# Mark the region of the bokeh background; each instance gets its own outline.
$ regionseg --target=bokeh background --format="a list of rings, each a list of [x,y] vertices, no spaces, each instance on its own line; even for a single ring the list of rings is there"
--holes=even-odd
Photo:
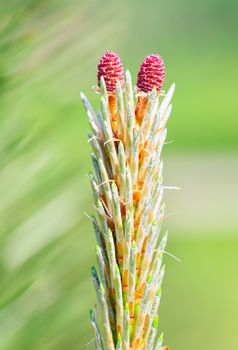
[[[100,56],[109,48],[119,53],[125,66],[131,70],[134,83],[139,65],[147,53],[158,51],[165,60],[167,70],[165,89],[175,80],[177,88],[173,104],[174,108],[168,126],[168,142],[163,153],[166,185],[181,186],[181,192],[170,191],[166,194],[167,214],[164,230],[169,230],[168,252],[179,258],[181,263],[167,254],[163,299],[160,312],[161,331],[165,330],[165,341],[172,350],[207,350],[238,349],[238,224],[237,220],[238,206],[238,110],[237,87],[238,75],[237,16],[238,4],[236,0],[202,0],[198,2],[186,0],[113,1],[85,0],[0,0],[0,253],[0,349],[16,350],[93,349],[91,328],[87,310],[97,301],[89,274],[91,264],[95,262],[95,241],[89,220],[84,213],[93,213],[92,200],[87,173],[91,168],[89,147],[87,141],[87,121],[79,96],[80,90],[85,92],[95,108],[99,108],[98,97],[91,88],[96,82],[96,67]]]

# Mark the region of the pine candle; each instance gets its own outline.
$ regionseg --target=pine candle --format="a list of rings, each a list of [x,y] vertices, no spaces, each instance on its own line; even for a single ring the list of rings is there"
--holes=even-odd
[[[159,105],[164,77],[164,64],[160,56],[154,53],[146,57],[140,68],[137,81],[136,104],[130,73],[126,70],[125,79],[121,60],[116,53],[108,51],[101,58],[98,67],[98,82],[101,105],[101,114],[96,115],[85,95],[80,94],[86,109],[90,126],[89,141],[92,147],[92,161],[95,173],[89,173],[98,220],[93,215],[91,218],[97,241],[96,250],[99,272],[92,266],[91,273],[97,296],[103,328],[99,331],[99,324],[94,310],[90,310],[90,316],[94,331],[96,349],[121,350],[167,350],[163,345],[163,334],[158,335],[159,320],[158,312],[161,296],[161,286],[164,274],[164,267],[162,260],[167,240],[167,234],[161,235],[161,225],[164,218],[163,189],[161,151],[166,138],[166,124],[171,111],[171,101],[175,87],[174,83],[170,88]]]

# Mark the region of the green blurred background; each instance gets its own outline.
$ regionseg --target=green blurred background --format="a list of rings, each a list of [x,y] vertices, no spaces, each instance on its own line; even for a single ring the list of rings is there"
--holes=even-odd
[[[167,70],[165,89],[175,80],[177,87],[172,115],[168,125],[168,141],[163,154],[166,184],[181,186],[181,192],[168,191],[166,198],[168,217],[163,228],[170,231],[168,252],[179,258],[181,263],[167,255],[163,297],[160,313],[161,331],[165,330],[165,341],[172,350],[207,350],[238,349],[238,241],[237,232],[238,188],[237,184],[238,164],[238,113],[237,84],[238,74],[237,17],[238,3],[234,0],[169,1],[163,0],[136,1],[62,0],[0,0],[0,246],[0,349],[18,350],[93,349],[91,328],[87,310],[97,301],[89,274],[90,265],[95,262],[95,242],[90,223],[84,212],[93,213],[92,200],[87,173],[91,168],[89,147],[87,143],[87,120],[79,98],[80,90],[85,92],[95,108],[99,107],[98,97],[91,88],[96,82],[96,67],[100,56],[108,49],[118,52],[125,66],[130,69],[134,82],[139,65],[146,54],[157,50],[165,60]]]

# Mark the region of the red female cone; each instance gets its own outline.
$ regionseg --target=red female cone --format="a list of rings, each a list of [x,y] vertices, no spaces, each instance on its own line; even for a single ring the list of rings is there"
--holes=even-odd
[[[116,85],[118,80],[123,86],[124,82],[124,73],[122,63],[119,56],[115,52],[111,51],[106,51],[104,55],[100,59],[98,66],[98,72],[97,76],[98,80],[98,85],[100,88],[100,80],[103,75],[106,86],[108,95],[109,104],[111,115],[111,119],[113,131],[116,132],[117,126],[116,100]]]
[[[147,105],[148,101],[148,95],[152,90],[155,86],[157,91],[158,95],[160,94],[164,79],[165,75],[163,60],[156,52],[145,57],[143,63],[141,64],[137,79],[137,86],[139,95],[137,100],[136,111],[135,110],[137,122],[141,125]]]

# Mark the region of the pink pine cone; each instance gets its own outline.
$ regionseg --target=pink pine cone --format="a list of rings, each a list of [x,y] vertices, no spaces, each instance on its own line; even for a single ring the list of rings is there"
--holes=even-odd
[[[160,92],[162,87],[165,75],[163,59],[156,53],[153,53],[144,58],[144,62],[141,64],[140,69],[138,73],[137,84],[138,89],[143,92],[148,93],[152,90],[155,85],[158,93],[159,92]]]
[[[102,56],[98,65],[98,72],[97,76],[98,80],[98,85],[100,88],[100,79],[102,75],[104,78],[107,90],[109,92],[115,93],[116,91],[116,84],[119,79],[120,82],[122,86],[124,82],[124,73],[122,63],[119,56],[114,52],[112,51],[106,51],[106,53]]]

